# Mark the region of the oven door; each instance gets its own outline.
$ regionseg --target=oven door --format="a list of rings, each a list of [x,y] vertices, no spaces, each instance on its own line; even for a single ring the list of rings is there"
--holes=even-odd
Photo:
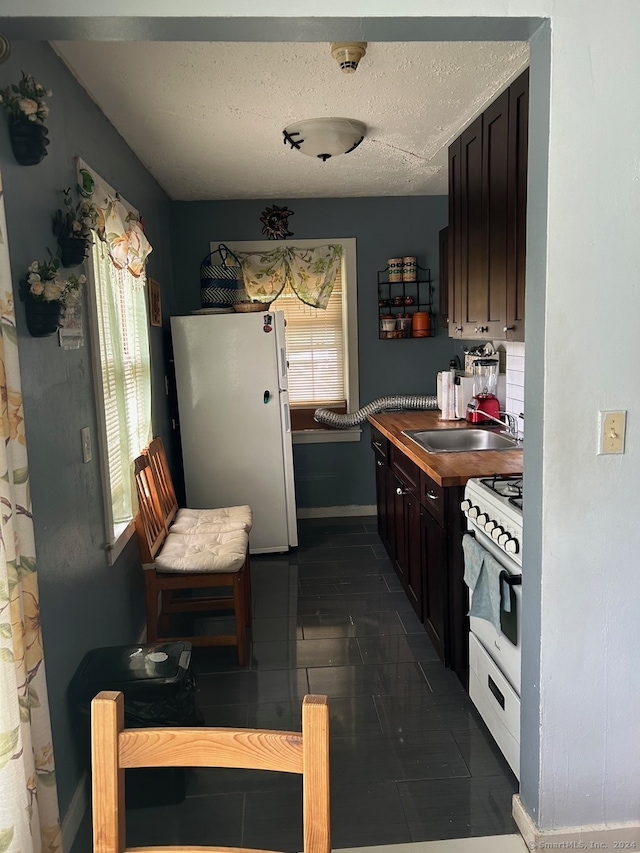
[[[521,651],[521,569],[496,543],[474,524],[472,519],[468,519],[470,533],[474,535],[478,544],[498,561],[505,572],[501,600],[501,618],[502,632],[498,633],[492,623],[482,618],[470,616],[470,630],[488,653],[516,693],[520,695]],[[469,593],[471,605],[473,594],[470,589]]]

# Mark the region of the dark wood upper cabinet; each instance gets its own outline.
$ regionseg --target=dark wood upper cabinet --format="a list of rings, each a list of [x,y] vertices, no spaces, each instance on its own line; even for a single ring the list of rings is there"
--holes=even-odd
[[[448,230],[449,258],[449,336],[464,338],[524,340],[524,274],[525,270],[527,134],[528,112],[528,70],[493,102],[449,147],[449,226]]]
[[[461,136],[461,167],[460,171],[461,193],[460,217],[461,239],[460,243],[461,309],[462,337],[467,338],[473,335],[479,324],[484,322],[484,305],[483,292],[486,287],[486,239],[483,215],[482,158],[483,148],[483,117],[479,116]]]
[[[448,226],[439,231],[439,324],[440,328],[444,328],[448,326],[449,319],[448,308],[448,266],[449,262],[448,253]]]
[[[508,280],[510,284],[507,290],[506,340],[524,341],[526,235],[527,177],[529,90],[529,68],[509,87],[509,139],[510,137],[508,176],[508,214],[510,226],[508,232],[508,257],[509,261]]]
[[[461,252],[461,212],[462,208],[460,171],[461,167],[461,138],[459,137],[449,146],[448,155],[448,178],[449,224],[447,230],[447,256],[448,260],[447,281],[447,317],[449,336],[453,337],[462,333],[461,312],[462,293]]]
[[[508,206],[507,202],[509,127],[509,92],[505,91],[483,114],[483,148],[482,165],[483,203],[482,220],[485,228],[486,254],[486,265],[483,275],[482,287],[477,295],[479,312],[481,311],[485,328],[482,333],[493,339],[504,337],[504,327],[506,323],[507,284],[508,272]]]

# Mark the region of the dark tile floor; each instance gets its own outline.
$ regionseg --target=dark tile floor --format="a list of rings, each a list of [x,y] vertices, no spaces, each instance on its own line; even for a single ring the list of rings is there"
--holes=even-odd
[[[374,518],[333,518],[299,522],[300,546],[290,554],[252,557],[253,615],[250,667],[239,669],[234,648],[194,649],[199,701],[208,724],[299,730],[301,700],[306,692],[329,694],[331,719],[332,847],[337,848],[511,833],[517,831],[511,816],[511,798],[518,784],[453,672],[444,669],[402,589],[378,537]],[[211,844],[302,851],[300,779],[284,774],[222,770],[189,770],[186,800],[176,805],[129,810],[127,817],[128,844]],[[71,853],[87,853],[91,849],[86,819]]]

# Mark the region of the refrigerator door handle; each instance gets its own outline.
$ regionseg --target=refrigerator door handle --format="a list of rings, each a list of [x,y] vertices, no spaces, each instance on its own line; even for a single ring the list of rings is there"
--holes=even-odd
[[[285,422],[284,426],[285,430],[285,433],[291,433],[290,405],[286,402],[283,407],[284,416]]]
[[[284,379],[287,375],[287,369],[288,365],[286,355],[286,351],[285,347],[280,347],[281,365],[281,375]]]

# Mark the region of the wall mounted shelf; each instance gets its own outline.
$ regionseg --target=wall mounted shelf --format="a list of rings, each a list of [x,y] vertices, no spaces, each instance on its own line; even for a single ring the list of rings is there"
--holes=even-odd
[[[409,281],[389,281],[389,266],[377,272],[378,281],[379,339],[400,339],[434,337],[437,333],[437,318],[433,309],[433,288],[430,269],[417,266],[417,280]]]

